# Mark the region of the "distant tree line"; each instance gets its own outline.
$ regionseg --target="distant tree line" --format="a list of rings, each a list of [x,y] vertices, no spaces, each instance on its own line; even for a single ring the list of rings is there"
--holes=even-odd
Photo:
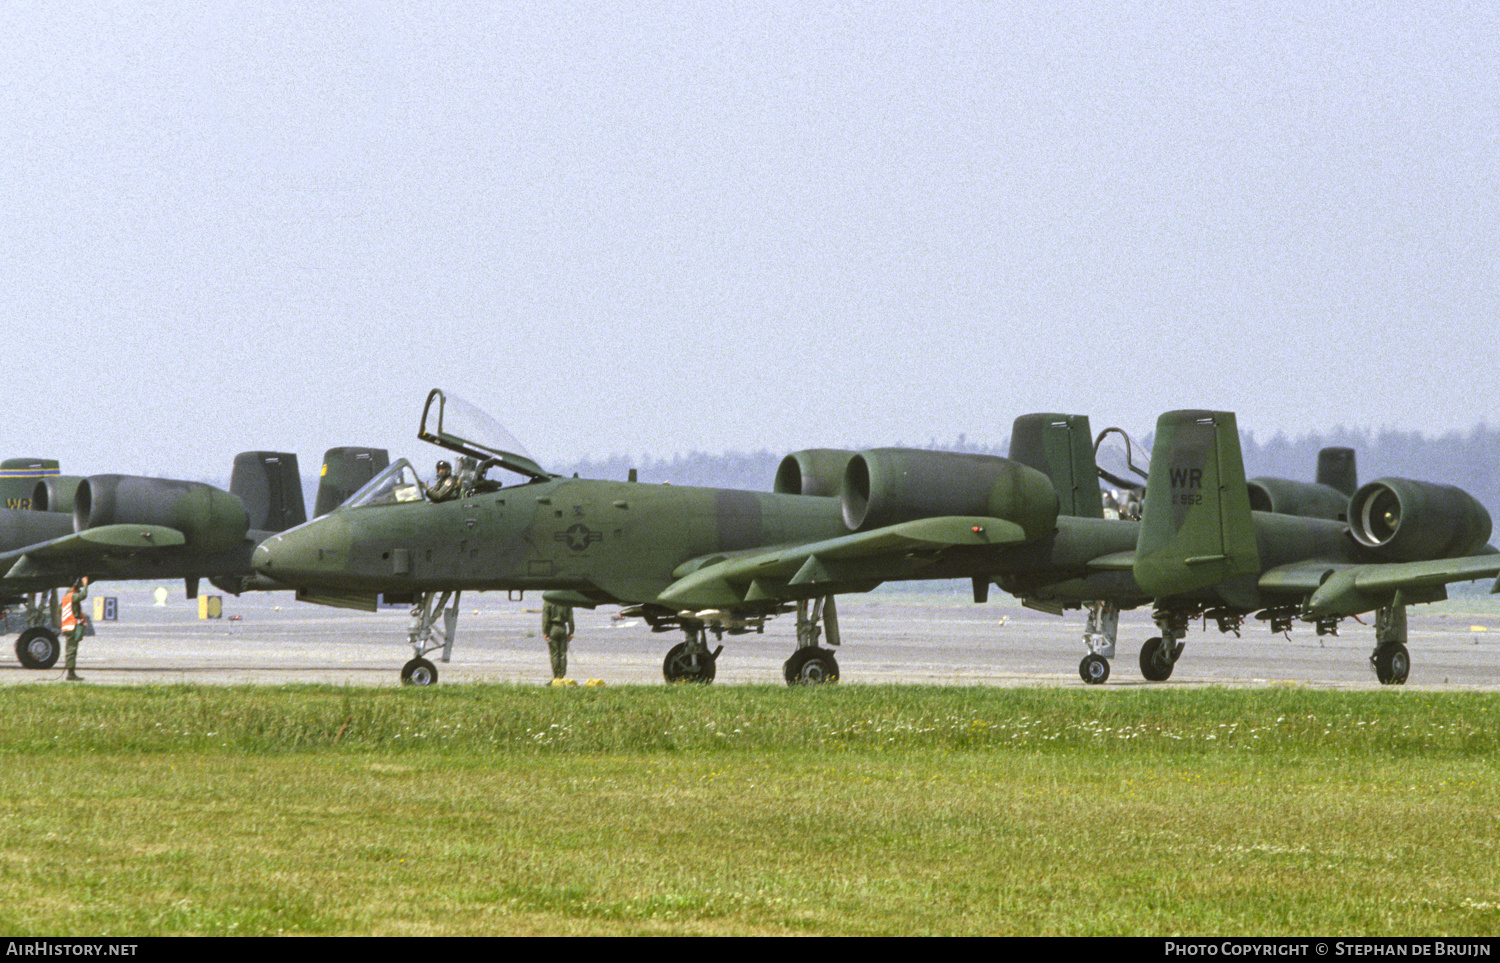
[[[1338,428],[1292,439],[1278,433],[1263,443],[1250,431],[1241,432],[1247,477],[1272,476],[1311,481],[1315,475],[1319,449],[1333,445],[1354,448],[1360,483],[1391,475],[1459,486],[1483,503],[1500,527],[1500,430],[1481,424],[1467,431],[1432,437],[1416,432]],[[666,458],[614,456],[602,459],[586,459],[556,470],[585,477],[625,479],[634,467],[641,482],[646,482],[770,491],[783,453],[761,451],[753,453],[731,452],[720,454],[691,452]],[[1006,455],[1009,441],[997,446],[972,444],[962,435],[947,445],[934,440],[909,447]],[[1152,438],[1148,435],[1140,441],[1149,453]]]

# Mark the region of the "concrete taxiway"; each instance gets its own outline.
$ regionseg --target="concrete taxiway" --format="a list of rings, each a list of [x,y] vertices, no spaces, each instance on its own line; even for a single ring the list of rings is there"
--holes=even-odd
[[[163,605],[155,604],[154,586],[138,583],[98,585],[90,596],[117,598],[118,621],[97,623],[97,635],[83,640],[78,668],[88,684],[277,684],[304,683],[398,686],[400,666],[412,656],[405,640],[409,614],[404,608],[365,613],[295,603],[288,595],[262,594],[223,598],[223,618],[200,620],[196,602],[182,598],[179,583]],[[902,587],[839,599],[844,644],[838,655],[844,682],[1085,687],[1078,674],[1083,616],[1077,610],[1060,617],[1029,610],[1007,597],[976,606],[959,589],[939,584],[920,591]],[[1346,620],[1339,635],[1321,638],[1302,624],[1288,636],[1272,635],[1263,624],[1249,619],[1241,639],[1195,624],[1176,672],[1166,686],[1300,684],[1353,689],[1379,689],[1368,662],[1374,628]],[[1409,646],[1414,664],[1407,687],[1500,689],[1500,597],[1484,594],[1487,585],[1446,602],[1411,609]],[[536,684],[549,677],[545,642],[539,631],[540,596],[509,601],[503,593],[464,595],[457,643],[449,663],[437,662],[441,684],[477,681]],[[581,681],[595,677],[611,684],[660,684],[662,656],[681,634],[656,634],[638,620],[618,619],[616,609],[577,612],[577,632],[570,651],[570,676]],[[784,617],[770,622],[763,635],[726,636],[716,678],[719,684],[780,683],[781,665],[794,646],[794,619]],[[1146,611],[1122,614],[1117,654],[1106,686],[1144,686],[1137,663],[1139,647],[1154,631]],[[62,669],[26,670],[14,659],[14,634],[0,640],[0,685],[60,680]]]

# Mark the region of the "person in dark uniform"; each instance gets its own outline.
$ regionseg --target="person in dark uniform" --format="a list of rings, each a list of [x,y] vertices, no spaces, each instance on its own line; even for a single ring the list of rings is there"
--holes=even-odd
[[[575,630],[575,625],[572,607],[564,604],[548,601],[544,603],[543,616],[543,629],[548,641],[549,652],[554,680],[563,680],[567,673],[567,648]]]
[[[436,468],[436,478],[434,482],[427,490],[427,495],[430,501],[436,503],[454,499],[460,496],[458,478],[452,472],[451,465],[446,461],[438,461]]]

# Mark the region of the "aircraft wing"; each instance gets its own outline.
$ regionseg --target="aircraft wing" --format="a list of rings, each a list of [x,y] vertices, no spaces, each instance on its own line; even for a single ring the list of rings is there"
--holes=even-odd
[[[786,545],[740,553],[703,556],[685,562],[672,573],[678,578],[657,597],[662,604],[680,608],[703,608],[731,606],[745,602],[795,599],[846,591],[865,591],[886,580],[897,577],[946,549],[1014,545],[1028,541],[1023,530],[1015,523],[991,517],[952,516],[918,519],[813,543]]]
[[[1500,576],[1500,555],[1488,554],[1456,558],[1414,562],[1354,564],[1307,561],[1271,568],[1261,575],[1258,584],[1263,593],[1306,597],[1308,613],[1316,618],[1358,614],[1389,604],[1399,592],[1407,602],[1436,601],[1446,597],[1443,587],[1450,583]],[[1492,592],[1500,588],[1498,581]]]
[[[0,571],[6,572],[0,581],[43,576],[49,569],[60,565],[107,554],[150,552],[180,547],[186,543],[183,533],[174,528],[152,525],[128,525],[123,524],[96,527],[0,554]]]

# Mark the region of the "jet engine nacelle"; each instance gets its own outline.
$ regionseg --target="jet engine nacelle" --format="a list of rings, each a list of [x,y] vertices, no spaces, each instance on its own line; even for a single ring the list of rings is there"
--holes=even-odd
[[[1327,485],[1270,477],[1250,479],[1248,486],[1251,510],[1292,516],[1340,521],[1345,520],[1349,505],[1349,495]]]
[[[861,531],[921,518],[959,515],[998,518],[1017,523],[1031,539],[1055,530],[1059,507],[1059,497],[1048,475],[1017,461],[997,456],[904,449],[873,449],[854,454],[847,465],[841,493],[844,521],[851,530]]]
[[[81,476],[55,476],[39,480],[33,490],[31,506],[33,510],[63,513],[72,513],[76,491],[79,486],[84,480]]]
[[[808,449],[789,454],[780,462],[772,491],[783,494],[835,497],[839,495],[846,468],[850,460],[856,453],[850,450],[832,449]]]
[[[1356,491],[1349,503],[1349,526],[1351,535],[1362,545],[1375,551],[1384,559],[1395,561],[1412,561],[1456,557],[1474,554],[1484,547],[1491,534],[1492,524],[1488,511],[1469,494],[1455,487],[1396,478],[1384,478],[1365,484]]]
[[[245,505],[238,497],[213,486],[202,483],[117,475],[98,475],[86,478],[77,486],[73,511],[74,530],[79,532],[100,526],[120,524],[156,525],[178,529],[193,548],[207,552],[226,550],[245,538],[249,520]]]

